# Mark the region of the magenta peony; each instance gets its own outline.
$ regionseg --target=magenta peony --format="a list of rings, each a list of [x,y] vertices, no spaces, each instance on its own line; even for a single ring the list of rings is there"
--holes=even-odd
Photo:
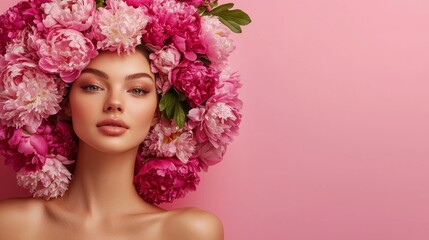
[[[179,91],[184,93],[187,98],[195,105],[201,105],[209,98],[214,94],[215,88],[218,83],[219,71],[210,67],[206,67],[201,61],[192,62],[184,60],[172,71],[171,76],[171,82],[175,88]]]
[[[189,191],[195,191],[196,187],[200,180],[198,173],[199,168],[197,159],[191,158],[186,164],[175,158],[153,158],[143,164],[140,169],[137,169],[137,173],[134,179],[134,183],[140,195],[147,201],[151,203],[158,204],[164,202],[171,202],[175,199],[184,197]]]
[[[215,165],[221,161],[222,161],[224,155],[226,151],[226,145],[219,145],[218,147],[214,147],[210,142],[207,141],[205,142],[197,145],[196,155],[198,158],[200,162],[200,167],[205,171],[207,171],[209,166]]]
[[[52,2],[46,3],[42,5],[45,15],[43,21],[45,28],[62,27],[79,31],[84,31],[90,28],[92,24],[95,10],[95,0],[52,0]]]
[[[45,71],[49,73],[58,73],[65,82],[70,83],[74,81],[79,76],[81,71],[86,67],[90,60],[98,54],[91,41],[84,36],[81,32],[71,29],[53,29],[48,35],[46,39],[40,39],[36,41],[38,53],[40,58],[39,65]]]
[[[75,159],[78,150],[77,145],[77,141],[72,128],[71,123],[63,121],[55,121],[51,119],[47,119],[49,120],[44,121],[37,131],[38,134],[44,137],[47,142],[49,146],[49,150],[48,154],[53,155],[59,155],[63,156],[68,159]]]
[[[62,96],[63,92],[59,92],[60,90],[58,80],[52,75],[47,75],[40,71],[37,64],[25,58],[11,60],[3,68],[1,72],[0,90],[2,93],[0,96],[0,120],[2,125],[18,128],[24,127],[29,132],[34,133],[41,123],[44,118],[57,113],[60,108],[59,104],[62,100]]]
[[[172,0],[154,0],[152,4],[148,9],[148,13],[152,18],[147,27],[148,31],[143,37],[144,41],[155,46],[163,47],[165,43],[173,41],[176,48],[182,52],[186,58],[192,61],[196,60],[196,53],[205,53],[206,50],[199,37],[200,31],[200,17],[196,8],[185,3]]]
[[[149,19],[141,8],[136,8],[129,6],[124,2],[120,0],[109,0],[106,8],[100,8],[97,12],[92,35],[98,41],[97,48],[102,50],[117,51],[118,53],[125,52],[133,52],[136,46],[141,43],[141,39]]]

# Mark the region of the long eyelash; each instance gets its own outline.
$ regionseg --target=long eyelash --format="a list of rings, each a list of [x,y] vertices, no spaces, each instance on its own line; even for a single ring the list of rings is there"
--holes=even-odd
[[[96,85],[92,84],[88,84],[81,86],[81,90],[82,88],[84,91],[91,92],[97,91],[101,89],[102,89],[102,88]],[[97,89],[95,90],[96,89],[89,90],[90,87],[95,88]]]
[[[144,93],[140,95],[143,95],[149,93],[149,90],[145,88],[141,87],[136,87],[130,90],[132,91],[136,90],[140,90],[140,91]]]

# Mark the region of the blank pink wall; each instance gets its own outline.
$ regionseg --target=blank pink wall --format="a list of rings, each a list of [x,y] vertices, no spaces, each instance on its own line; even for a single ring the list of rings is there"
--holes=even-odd
[[[287,239],[296,240],[385,240],[425,240],[429,239],[429,38],[429,2],[425,0],[365,0],[355,1],[333,0],[267,0],[263,1],[235,0],[236,6],[245,10],[252,16],[254,22],[240,35],[234,37],[237,49],[231,58],[233,66],[241,73],[243,84],[241,95],[245,103],[240,135],[230,147],[224,161],[202,175],[202,181],[197,192],[189,194],[187,198],[167,207],[196,206],[216,213],[224,222],[226,239],[233,240]],[[25,194],[15,186],[12,171],[1,166],[0,198],[20,196]],[[0,4],[2,11],[18,1],[3,0]]]

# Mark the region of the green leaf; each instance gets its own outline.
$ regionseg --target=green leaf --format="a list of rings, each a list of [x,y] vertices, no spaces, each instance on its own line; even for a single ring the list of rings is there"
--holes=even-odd
[[[104,0],[96,0],[96,6],[97,10],[98,8],[103,6],[104,4]]]
[[[162,97],[159,103],[159,105],[160,111],[164,111],[167,107],[173,103],[174,103],[174,94],[171,90],[167,92]]]
[[[240,26],[236,23],[232,21],[227,20],[221,17],[219,17],[220,22],[221,22],[226,26],[232,31],[236,33],[241,33],[242,31]]]
[[[208,13],[212,15],[217,15],[232,8],[235,5],[232,3],[226,3],[228,4],[224,4],[217,7],[213,9]]]
[[[174,119],[176,123],[179,128],[183,128],[186,119],[186,115],[182,106],[178,101],[175,108]]]
[[[232,21],[240,25],[247,25],[252,22],[251,21],[250,17],[244,12],[242,10],[236,9],[238,10],[233,10],[221,13],[221,14],[218,16],[223,18],[226,20]]]

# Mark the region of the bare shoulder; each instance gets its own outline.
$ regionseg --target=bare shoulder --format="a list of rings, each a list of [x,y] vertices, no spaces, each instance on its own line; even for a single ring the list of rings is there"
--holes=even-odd
[[[167,218],[164,226],[165,228],[166,239],[182,239],[217,240],[224,240],[223,226],[221,222],[218,217],[211,213],[201,210],[197,208],[183,208],[170,211],[168,218]]]
[[[35,199],[11,199],[9,200],[4,200],[0,201],[0,232],[5,233],[15,233],[22,232],[22,226],[26,226],[26,231],[30,231],[35,222],[38,220],[43,212],[44,205],[43,200]]]

